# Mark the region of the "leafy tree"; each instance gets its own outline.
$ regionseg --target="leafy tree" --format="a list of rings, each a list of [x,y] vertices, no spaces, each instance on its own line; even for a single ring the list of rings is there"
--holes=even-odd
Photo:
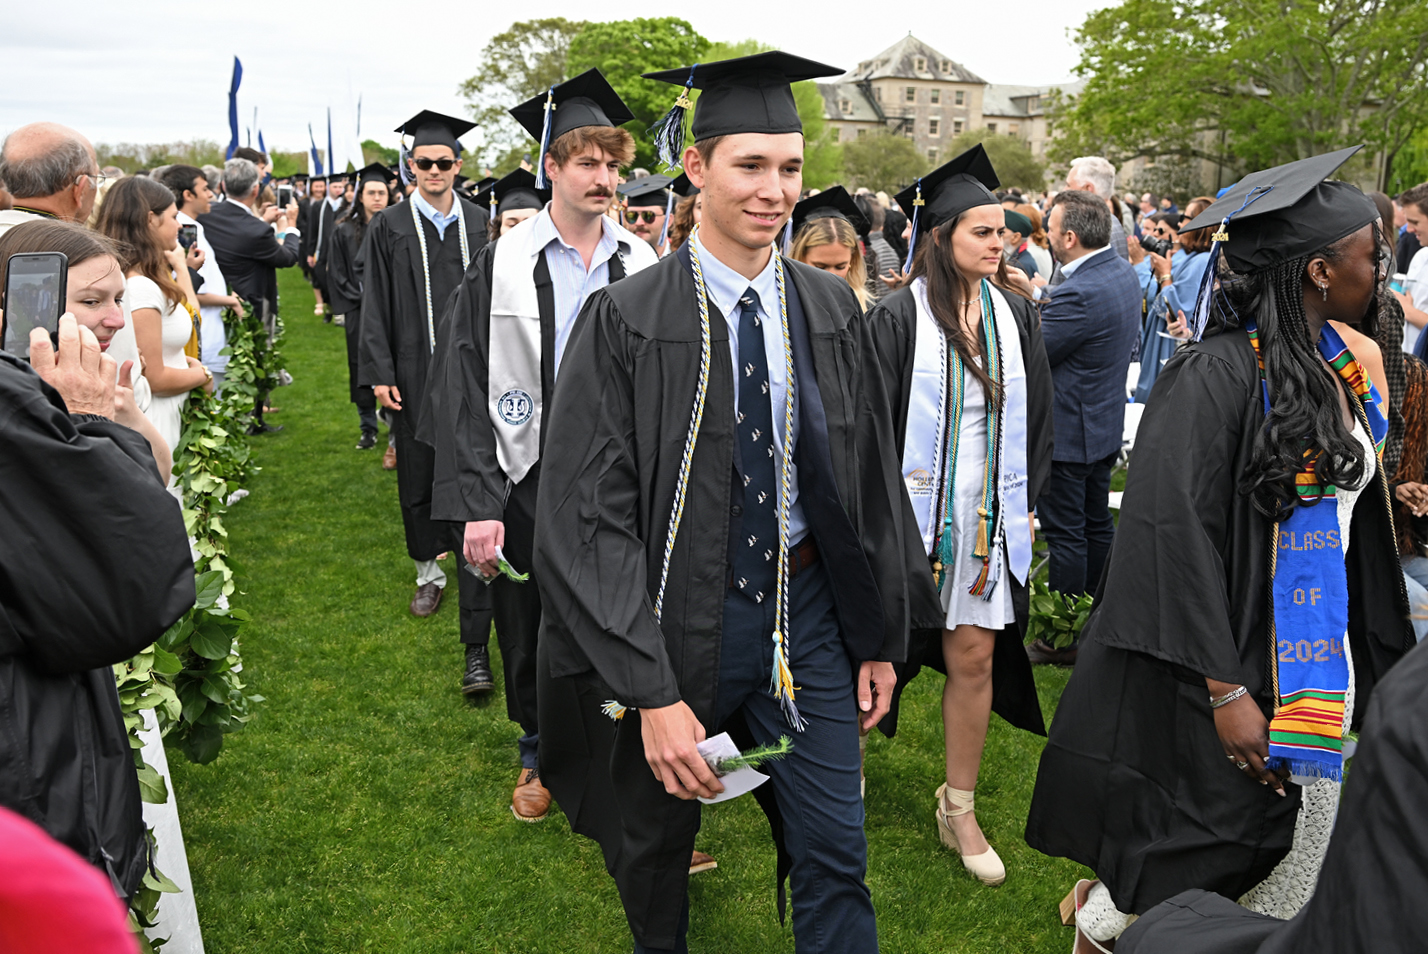
[[[684,20],[672,16],[587,24],[571,43],[567,66],[568,74],[574,76],[593,67],[599,69],[636,117],[625,125],[637,141],[634,165],[654,169],[657,163],[649,130],[671,107],[677,94],[676,88],[670,84],[643,79],[640,73],[670,68],[705,60],[710,43]]]
[[[889,133],[877,132],[842,144],[843,171],[849,190],[862,187],[891,192],[899,190],[928,171],[929,163],[910,138]]]
[[[379,162],[388,166],[394,165],[399,161],[400,153],[397,148],[384,146],[371,138],[361,143],[364,164]]]
[[[308,153],[302,150],[287,152],[270,150],[268,154],[271,164],[270,174],[275,178],[284,178],[300,173],[306,173],[308,166]],[[222,166],[222,162],[214,164]]]
[[[180,163],[198,166],[209,164],[223,165],[225,148],[210,139],[179,142],[152,144],[121,143],[96,145],[96,154],[101,167],[110,165],[117,166],[127,173],[132,173],[140,169]]]
[[[1076,35],[1082,54],[1077,70],[1086,87],[1057,119],[1062,135],[1054,147],[1053,159],[1098,152],[1118,161],[1134,157],[1183,156],[1257,169],[1362,142],[1385,159],[1377,174],[1380,182],[1391,179],[1394,157],[1428,121],[1428,4],[1413,0],[1126,0],[1089,15]],[[1357,172],[1371,174],[1366,157]]]
[[[471,117],[481,124],[485,141],[480,153],[487,163],[527,140],[527,133],[507,114],[510,107],[539,93],[567,78],[567,58],[571,43],[588,24],[556,17],[518,22],[491,39],[477,58],[482,64],[481,71],[463,82],[458,91],[466,98]]]
[[[996,171],[1003,188],[1014,186],[1035,191],[1045,188],[1045,166],[1033,156],[1026,143],[1016,137],[994,133],[984,129],[967,130],[953,138],[945,153],[947,159],[958,155],[979,143],[983,145]]]
[[[1403,148],[1396,157],[1392,169],[1392,175],[1388,181],[1388,186],[1384,191],[1391,195],[1396,195],[1409,188],[1428,181],[1428,127],[1419,131]]]

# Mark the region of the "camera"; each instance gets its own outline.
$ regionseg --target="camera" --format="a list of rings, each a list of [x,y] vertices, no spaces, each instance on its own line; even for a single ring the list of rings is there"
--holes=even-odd
[[[1165,257],[1172,250],[1173,244],[1171,240],[1159,238],[1149,235],[1144,235],[1139,240],[1139,245],[1147,252]]]

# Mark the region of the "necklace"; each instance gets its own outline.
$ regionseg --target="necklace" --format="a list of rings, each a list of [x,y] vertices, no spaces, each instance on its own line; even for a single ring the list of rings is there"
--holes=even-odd
[[[428,250],[422,222],[422,217],[418,211],[416,202],[411,200],[410,204],[421,253],[425,295],[427,324],[429,344],[429,353],[434,353],[435,347],[434,310],[431,298],[431,286]],[[470,263],[470,256],[467,236],[464,225],[464,214],[460,198],[453,195],[453,201],[456,209],[463,268],[463,275]]]

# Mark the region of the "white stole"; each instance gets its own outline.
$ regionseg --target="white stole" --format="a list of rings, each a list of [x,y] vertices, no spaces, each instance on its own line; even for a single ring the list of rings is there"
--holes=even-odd
[[[947,406],[949,361],[947,338],[928,307],[926,281],[919,277],[911,285],[916,307],[915,346],[903,458],[903,476],[927,554],[931,555],[941,516],[936,510],[939,479],[947,481],[944,493],[955,502],[955,475],[942,475],[946,448],[942,440],[950,410]],[[1027,497],[1027,445],[1028,439],[1026,373],[1017,323],[1005,295],[993,285],[990,289],[998,335],[1002,343],[1004,403],[1001,410],[1003,430],[998,467],[998,521],[1003,527],[996,540],[998,550],[1005,544],[1010,568],[1017,580],[1025,584],[1031,563],[1032,547],[1030,528],[1021,522],[1029,509]]]

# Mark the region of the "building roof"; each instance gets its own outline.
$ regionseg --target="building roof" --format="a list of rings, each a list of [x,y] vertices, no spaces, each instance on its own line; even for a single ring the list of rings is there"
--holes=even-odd
[[[856,83],[850,82],[818,83],[818,88],[823,97],[825,105],[825,119],[833,121],[879,123],[883,121],[874,106]],[[851,112],[844,112],[841,105],[844,100],[850,103]]]
[[[845,81],[886,78],[915,79],[983,85],[986,81],[951,59],[910,34],[874,57],[859,64],[857,68],[841,79]],[[917,69],[919,56],[925,61],[923,69]]]
[[[1044,114],[1051,92],[1058,90],[1064,95],[1075,96],[1083,86],[1082,82],[1037,86],[1002,84],[988,84],[984,87],[982,112],[984,116],[999,117],[1032,117]]]

